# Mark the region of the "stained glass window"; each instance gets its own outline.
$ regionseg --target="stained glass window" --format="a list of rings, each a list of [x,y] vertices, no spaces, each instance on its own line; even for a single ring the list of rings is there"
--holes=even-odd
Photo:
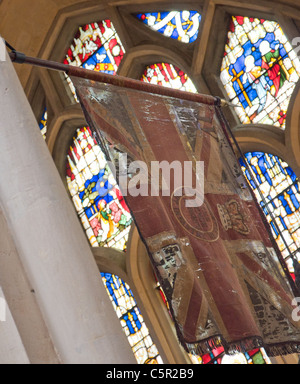
[[[199,29],[199,25],[201,20],[201,16],[198,12],[194,11],[182,10],[184,11],[158,12],[152,12],[140,13],[135,16],[152,29],[166,36],[180,41],[184,43],[191,43],[197,39]]]
[[[124,54],[124,48],[111,21],[109,20],[105,20],[96,22],[79,27],[79,30],[75,36],[72,44],[68,50],[64,63],[82,67],[90,70],[101,71],[111,74],[115,74],[119,66]]]
[[[223,347],[218,347],[220,348],[215,348],[212,352],[201,356],[202,364],[249,364],[261,365],[266,364],[272,364],[264,349],[262,348],[243,353],[237,353],[233,355],[225,355]]]
[[[227,42],[221,69],[221,80],[231,102],[240,107],[234,108],[242,124],[256,123],[273,125],[285,129],[286,119],[290,99],[300,75],[300,62],[297,56],[279,24],[275,22],[262,19],[237,16],[232,18],[229,29]]]
[[[125,52],[125,50],[117,33],[111,21],[107,19],[89,24],[80,27],[74,38],[73,42],[69,48],[65,57],[64,64],[68,64],[96,71],[100,71],[105,73],[115,75]],[[76,92],[73,85],[67,75],[65,75],[68,83],[77,102]]]
[[[101,273],[102,279],[109,295],[115,310],[130,344],[137,361],[140,364],[162,364],[163,362],[146,326],[143,318],[137,305],[130,288],[124,281],[117,276],[107,273]]]
[[[41,119],[40,117],[39,125],[40,131],[44,138],[45,139],[46,139],[47,127],[47,110],[45,107],[44,109]]]
[[[189,77],[179,68],[168,63],[155,63],[147,66],[142,76],[141,80],[145,82],[153,84],[160,85],[171,88],[178,89],[185,91],[192,92],[196,93],[197,91],[194,85]]]
[[[249,152],[244,155],[252,170],[251,175],[241,158],[240,162],[243,170],[249,183],[254,191],[258,201],[262,208],[271,226],[273,235],[276,240],[280,250],[287,263],[290,272],[293,273],[293,264],[289,254],[292,253],[300,260],[300,202],[299,181],[295,174],[288,164],[277,156],[261,152]],[[256,185],[260,186],[261,195]],[[255,184],[253,177],[257,180]]]
[[[108,166],[103,154],[92,133],[89,127],[84,127],[78,129],[68,152],[67,158],[66,177],[69,190],[74,204],[88,238],[92,246],[99,246],[112,247],[121,250],[125,250],[132,221],[132,217],[111,171]]]

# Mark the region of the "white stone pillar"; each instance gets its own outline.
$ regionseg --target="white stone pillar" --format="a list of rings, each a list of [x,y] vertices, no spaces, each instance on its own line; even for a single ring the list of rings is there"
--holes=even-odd
[[[29,360],[27,355],[17,328],[6,301],[3,291],[0,286],[0,360],[1,364],[29,364]]]
[[[8,226],[1,210],[0,211],[0,285],[4,293],[6,302],[11,314],[27,354],[29,361],[33,364],[42,364],[46,362],[50,364],[60,363],[47,329],[36,299],[35,294],[28,280],[16,249]],[[0,356],[0,362],[1,364],[4,356]],[[0,345],[3,339],[0,336]],[[0,319],[1,317],[1,306],[0,308]]]
[[[132,363],[136,362],[126,337],[115,314],[101,279],[86,237],[41,134],[38,126],[8,55],[3,55],[3,41],[0,39],[0,115],[0,203],[8,225],[11,231],[18,254],[36,298],[50,335],[62,363],[73,364],[96,363],[100,364],[113,363]]]

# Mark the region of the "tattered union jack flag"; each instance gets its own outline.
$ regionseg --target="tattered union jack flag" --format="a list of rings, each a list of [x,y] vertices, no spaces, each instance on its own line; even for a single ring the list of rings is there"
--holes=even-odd
[[[197,95],[199,102],[150,93],[146,83],[143,91],[83,79],[73,76],[73,81],[90,127],[101,137],[105,136],[109,144],[106,148],[107,155],[113,158],[116,153],[127,153],[129,161],[141,161],[150,170],[153,162],[179,162],[183,169],[186,162],[204,161],[204,198],[202,204],[190,207],[185,203],[192,197],[183,189],[181,195],[171,188],[169,195],[158,193],[153,196],[149,184],[149,193],[134,196],[128,191],[126,200],[148,252],[160,283],[167,297],[176,327],[179,340],[186,349],[201,354],[207,353],[217,346],[223,346],[227,354],[264,347],[270,356],[300,352],[300,324],[293,319],[293,292],[279,262],[279,253],[261,213],[245,180],[225,131],[222,118],[212,97]],[[170,172],[170,186],[175,185],[176,174]],[[195,182],[199,182],[193,168]],[[147,179],[151,181],[151,170]]]

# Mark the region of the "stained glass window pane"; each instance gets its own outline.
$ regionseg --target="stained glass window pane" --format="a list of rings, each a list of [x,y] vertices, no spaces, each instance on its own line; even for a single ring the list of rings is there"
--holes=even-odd
[[[236,364],[253,364],[257,365],[272,364],[264,349],[262,348],[243,353],[237,353],[233,355],[225,355],[223,347],[218,347],[220,348],[215,348],[212,352],[201,356],[202,364],[231,364],[229,365]]]
[[[166,36],[180,41],[184,43],[191,43],[197,39],[199,29],[199,25],[201,20],[201,16],[198,12],[194,11],[182,10],[184,11],[158,12],[152,12],[140,13],[135,16],[152,29]]]
[[[246,167],[244,161],[240,159],[241,166],[248,181],[255,193],[256,197],[264,212],[271,227],[273,235],[276,240],[280,250],[287,263],[290,272],[293,273],[293,264],[289,253],[294,253],[300,260],[300,202],[299,181],[295,174],[288,164],[277,156],[261,152],[249,152],[244,155],[252,171],[251,174]],[[261,194],[256,186],[259,185]],[[256,184],[254,181],[255,176]]]
[[[130,288],[124,281],[117,276],[107,273],[101,273],[102,279],[111,300],[114,308],[121,323],[123,329],[127,337],[138,364],[162,364],[163,362],[155,345],[152,340],[143,318],[137,305]]]
[[[262,19],[236,16],[231,19],[221,70],[221,80],[231,102],[238,106],[235,110],[242,124],[256,123],[273,125],[284,129],[286,125],[286,117],[291,96],[299,79],[300,73],[300,62],[297,56],[279,24],[275,22]]]
[[[131,215],[118,186],[99,146],[95,140],[89,127],[84,127],[78,129],[68,152],[67,158],[66,177],[69,190],[76,209],[91,245],[95,247],[100,246],[111,247],[125,251],[132,220]]]
[[[96,22],[79,27],[79,30],[75,36],[73,42],[67,52],[64,63],[82,67],[91,70],[100,71],[111,74],[115,74],[119,66],[125,52],[122,44],[111,21],[109,20],[105,20]]]
[[[141,78],[142,81],[153,84],[160,85],[167,87],[195,93],[197,92],[196,88],[188,76],[182,70],[177,67],[167,63],[155,63],[147,66]]]
[[[85,68],[90,70],[99,71],[112,75],[116,74],[118,68],[124,56],[125,50],[111,20],[104,20],[81,26],[74,38],[72,43],[67,52],[65,57],[64,64],[72,65]],[[78,101],[74,87],[67,75],[65,75],[68,83],[74,96],[76,101]]]
[[[39,121],[39,125],[40,131],[44,138],[45,139],[46,139],[47,127],[47,110],[45,107],[42,116]]]

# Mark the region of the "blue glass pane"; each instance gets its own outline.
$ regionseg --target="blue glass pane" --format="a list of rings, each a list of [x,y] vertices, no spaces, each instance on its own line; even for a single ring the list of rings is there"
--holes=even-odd
[[[201,20],[201,16],[198,12],[194,11],[189,11],[183,10],[185,11],[157,12],[149,12],[136,14],[137,18],[152,29],[166,36],[180,41],[184,43],[191,43],[195,41],[198,37],[199,25]]]
[[[289,258],[291,253],[295,253],[299,252],[298,257],[300,256],[300,205],[299,182],[297,177],[289,165],[277,156],[261,152],[249,152],[245,154],[245,158],[251,170],[251,173],[242,159],[240,159],[240,164],[249,183],[256,195],[258,201],[271,226],[275,238],[284,258],[288,259],[288,265],[291,272],[293,272],[293,267]]]
[[[285,128],[286,118],[290,99],[300,75],[300,62],[287,39],[280,26],[277,22],[262,19],[237,16],[233,16],[230,22],[228,36],[221,68],[221,80],[230,100],[240,108],[234,109],[243,124],[267,124]]]
[[[162,363],[162,360],[159,355],[156,347],[153,343],[136,302],[130,288],[122,279],[115,275],[108,273],[101,273],[101,277],[116,311],[117,315],[126,334],[132,349],[138,362],[143,364],[154,363]]]

